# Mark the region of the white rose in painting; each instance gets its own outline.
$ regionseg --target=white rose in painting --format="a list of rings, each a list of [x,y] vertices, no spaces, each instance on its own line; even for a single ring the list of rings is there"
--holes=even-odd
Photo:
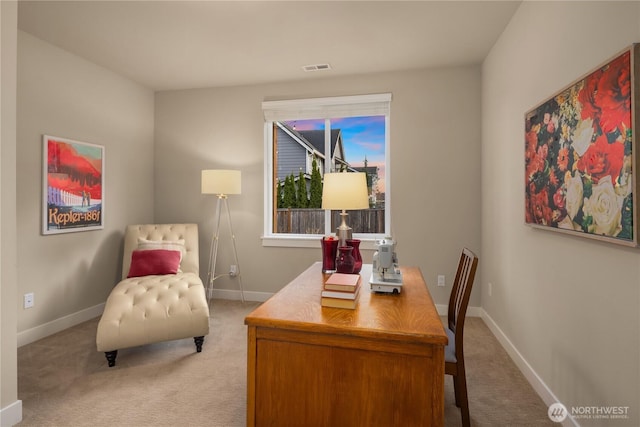
[[[632,162],[630,154],[629,156],[625,156],[622,169],[620,176],[618,180],[619,184],[616,188],[616,193],[623,198],[625,198],[632,193],[633,189],[633,176],[631,172],[632,168]]]
[[[592,137],[594,132],[592,119],[587,119],[580,122],[576,128],[572,137],[572,145],[578,156],[582,157],[587,150],[590,145],[592,141]]]
[[[584,214],[593,217],[593,232],[600,235],[615,236],[622,230],[621,219],[621,212],[624,199],[616,193],[612,184],[610,175],[600,179],[598,184],[593,187],[593,193],[589,199],[584,198]]]
[[[583,183],[581,178],[579,174],[576,175],[565,180],[566,190],[566,207],[569,217],[573,220],[579,211],[582,205],[583,197]]]
[[[572,220],[571,220],[569,216],[565,216],[562,220],[558,222],[558,228],[562,229],[573,230],[580,230],[579,225],[578,227],[574,226],[574,224]]]

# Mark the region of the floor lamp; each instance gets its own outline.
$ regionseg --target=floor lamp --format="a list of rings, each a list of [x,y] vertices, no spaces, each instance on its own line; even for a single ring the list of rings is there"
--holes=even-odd
[[[222,205],[224,205],[227,215],[227,220],[233,246],[233,252],[235,263],[237,269],[236,274],[238,278],[242,302],[245,302],[236,246],[235,236],[232,229],[231,218],[228,202],[228,195],[241,194],[241,171],[237,170],[202,170],[201,183],[201,190],[202,194],[214,194],[218,196],[215,218],[215,227],[211,242],[207,281],[207,294],[209,301],[213,292],[213,282],[222,275],[216,277],[215,272],[219,241],[220,222]],[[227,275],[231,276],[232,272]]]

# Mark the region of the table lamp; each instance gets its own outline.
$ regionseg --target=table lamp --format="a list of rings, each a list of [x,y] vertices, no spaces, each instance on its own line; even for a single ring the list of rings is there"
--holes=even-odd
[[[338,172],[340,173],[326,173],[324,176],[322,202],[322,209],[339,210],[343,210],[340,214],[341,218],[341,223],[336,232],[339,242],[339,246],[345,246],[347,240],[352,238],[352,228],[346,224],[347,210],[369,209],[369,202],[366,177],[365,173]]]
[[[241,194],[241,171],[237,170],[202,170],[201,179],[201,194],[215,194],[218,198],[216,212],[216,224],[211,243],[207,282],[208,286],[207,293],[210,300],[213,289],[213,281],[219,277],[215,277],[215,270],[218,250],[221,209],[223,203],[227,213],[227,221],[233,245],[233,252],[236,265],[238,270],[234,273],[238,276],[242,302],[245,302],[236,247],[235,236],[233,232],[228,202],[228,195]]]

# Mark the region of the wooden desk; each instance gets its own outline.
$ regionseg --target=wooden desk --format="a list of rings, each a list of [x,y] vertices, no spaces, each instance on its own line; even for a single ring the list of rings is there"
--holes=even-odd
[[[361,271],[362,281],[358,307],[354,310],[321,307],[320,303],[323,280],[328,276],[321,273],[321,263],[317,262],[245,318],[248,327],[247,404],[247,426],[254,426],[414,426],[442,426],[444,414],[444,353],[447,337],[420,270],[412,267],[401,268],[404,280],[402,293],[398,295],[370,293],[369,280],[372,265],[365,265]]]

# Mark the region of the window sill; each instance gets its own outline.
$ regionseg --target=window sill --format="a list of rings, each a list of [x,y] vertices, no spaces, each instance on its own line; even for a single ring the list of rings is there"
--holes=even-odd
[[[261,237],[263,247],[279,247],[302,248],[307,248],[320,249],[320,240],[322,236],[318,235],[302,236],[284,236],[280,235],[278,236],[270,235]],[[375,250],[375,241],[383,237],[375,237],[366,237],[368,238],[354,237],[361,240],[360,250]]]

